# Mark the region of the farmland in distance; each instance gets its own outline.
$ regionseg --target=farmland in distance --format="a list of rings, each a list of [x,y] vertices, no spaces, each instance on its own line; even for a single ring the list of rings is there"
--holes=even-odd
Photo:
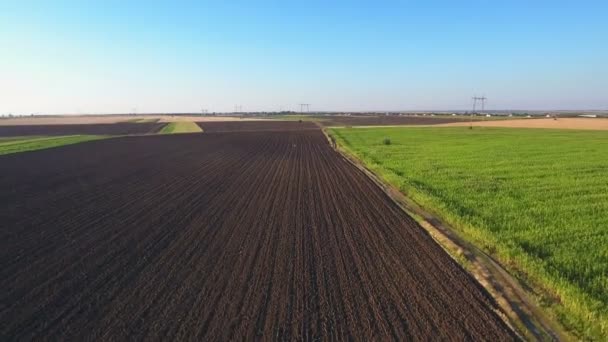
[[[499,259],[525,282],[541,290],[541,302],[567,327],[577,332],[581,337],[596,338],[608,334],[608,223],[608,132],[494,128],[408,128],[370,128],[332,129],[332,133],[345,149],[359,158],[371,169],[426,208],[430,209],[456,228],[465,236]]]

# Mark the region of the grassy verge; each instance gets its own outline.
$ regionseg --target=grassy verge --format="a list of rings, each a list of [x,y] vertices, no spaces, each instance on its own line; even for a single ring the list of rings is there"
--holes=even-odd
[[[104,136],[82,135],[75,135],[71,136],[45,137],[18,137],[7,139],[0,139],[0,155],[2,155],[43,149],[78,143],[86,141],[97,140],[107,138]]]
[[[137,118],[133,119],[130,119],[124,122],[135,123],[154,123],[160,120],[156,118],[144,119],[146,118]]]
[[[332,129],[328,130],[344,148],[358,157],[374,172],[428,210],[432,211],[458,230],[461,235],[495,257],[521,281],[533,289],[540,305],[579,338],[600,339],[608,333],[608,224],[608,135],[604,132],[493,128],[422,128],[404,127],[400,128],[348,129]]]
[[[202,130],[196,123],[184,121],[185,122],[172,122],[165,125],[159,133],[164,134],[186,133],[201,132]]]

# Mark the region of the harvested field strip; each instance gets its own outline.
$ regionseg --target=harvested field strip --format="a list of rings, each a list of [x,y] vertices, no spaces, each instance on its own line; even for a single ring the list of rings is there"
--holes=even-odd
[[[473,126],[499,127],[522,128],[537,128],[560,129],[591,130],[608,130],[608,118],[561,118],[557,120],[550,118],[535,118],[531,119],[508,120],[498,121],[488,121],[474,122]],[[468,126],[469,124],[461,122],[462,123],[451,123],[445,125],[447,126]]]
[[[125,137],[0,158],[4,173],[0,181],[0,219],[6,228],[0,231],[0,271],[2,336],[11,339],[169,339],[209,340],[296,339],[462,339],[507,340],[516,338],[493,311],[495,305],[482,288],[369,180],[332,150],[319,129],[284,132],[246,132]]]
[[[45,137],[24,137],[0,139],[0,155],[30,151],[44,149],[88,141],[107,138],[102,136],[78,135],[73,136]]]
[[[0,126],[0,137],[31,136],[55,136],[78,135],[119,135],[140,134],[155,133],[159,131],[164,127],[165,123],[139,123],[125,122],[123,123],[101,124],[83,124],[55,125],[30,125]]]
[[[202,130],[197,124],[193,122],[182,121],[180,122],[172,122],[167,124],[159,133],[163,134],[188,133],[201,132]]]
[[[331,116],[323,117],[323,121],[319,122],[324,126],[366,126],[419,125],[432,125],[452,123],[460,123],[471,120],[469,116],[399,116],[393,115],[387,116],[380,115],[376,116]],[[474,118],[475,121],[483,119],[480,118]]]

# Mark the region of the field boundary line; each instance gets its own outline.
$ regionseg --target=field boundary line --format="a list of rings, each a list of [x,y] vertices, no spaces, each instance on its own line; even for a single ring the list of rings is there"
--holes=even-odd
[[[337,144],[335,139],[326,130],[321,129],[331,147],[349,163],[358,169],[380,188],[392,201],[419,224],[448,254],[483,286],[497,303],[500,309],[499,316],[513,329],[527,340],[548,340],[570,341],[575,339],[565,331],[562,326],[543,312],[530,297],[528,293],[520,283],[499,263],[475,245],[460,236],[453,228],[409,198],[398,189],[386,182],[379,176],[369,169],[353,154]]]

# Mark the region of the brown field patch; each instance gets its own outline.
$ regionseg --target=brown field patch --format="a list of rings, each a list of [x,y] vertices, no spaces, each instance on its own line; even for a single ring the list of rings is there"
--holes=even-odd
[[[463,121],[462,117],[438,116],[417,116],[409,115],[405,116],[389,115],[362,116],[357,115],[349,116],[335,116],[317,116],[323,121],[320,121],[323,126],[381,126],[404,125],[436,125]]]
[[[559,118],[555,120],[551,118],[531,119],[504,120],[490,121],[481,121],[473,122],[473,126],[490,127],[530,128],[542,128],[565,129],[594,130],[608,130],[608,118]],[[440,126],[469,126],[472,124],[468,122],[460,122],[454,123],[443,124]]]

